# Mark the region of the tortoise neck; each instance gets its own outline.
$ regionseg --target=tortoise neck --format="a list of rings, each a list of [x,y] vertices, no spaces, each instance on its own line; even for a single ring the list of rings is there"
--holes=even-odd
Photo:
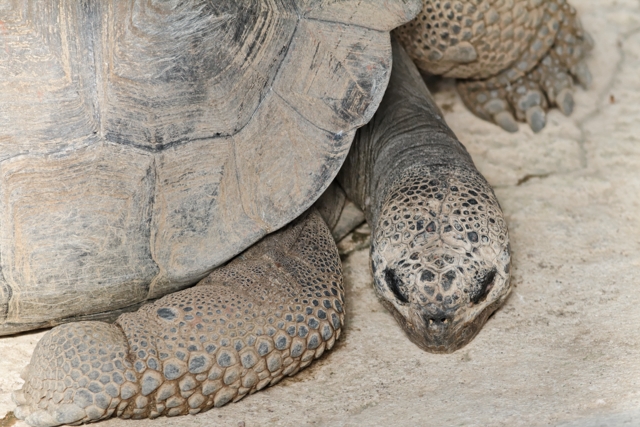
[[[359,130],[355,138],[348,156],[338,178],[348,197],[362,208],[370,225],[375,228],[378,219],[380,208],[391,188],[398,185],[404,172],[410,169],[420,168],[428,172],[431,168],[451,167],[474,168],[471,158],[466,150],[446,123],[440,110],[435,103],[421,76],[402,48],[393,39],[393,70],[386,93],[375,115],[369,124]]]

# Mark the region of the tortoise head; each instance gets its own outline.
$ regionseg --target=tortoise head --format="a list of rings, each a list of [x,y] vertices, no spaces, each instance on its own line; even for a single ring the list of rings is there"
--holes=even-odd
[[[509,280],[510,256],[506,224],[496,197],[484,179],[476,171],[444,169],[436,173],[409,173],[393,186],[381,208],[371,247],[371,259],[376,291],[386,308],[390,310],[413,342],[427,351],[437,353],[450,353],[464,346],[474,338],[489,317],[504,301],[510,289]]]

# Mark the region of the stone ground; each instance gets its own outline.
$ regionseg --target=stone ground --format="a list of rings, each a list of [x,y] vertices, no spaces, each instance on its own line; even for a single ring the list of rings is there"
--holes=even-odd
[[[100,424],[104,427],[223,426],[325,426],[562,426],[567,427],[640,426],[640,0],[574,0],[585,26],[597,42],[589,63],[595,81],[588,91],[577,89],[575,114],[568,118],[555,111],[549,114],[547,127],[537,136],[523,126],[518,134],[507,134],[467,113],[449,82],[440,83],[435,96],[448,121],[470,152],[500,198],[510,229],[513,252],[513,291],[505,306],[494,315],[473,343],[451,355],[430,355],[413,346],[373,295],[366,248],[345,258],[348,312],[345,332],[333,351],[297,376],[235,404],[200,415],[150,421],[111,420]],[[0,339],[0,418],[13,408],[9,393],[22,384],[19,375],[42,332]],[[0,426],[14,424],[8,416]]]

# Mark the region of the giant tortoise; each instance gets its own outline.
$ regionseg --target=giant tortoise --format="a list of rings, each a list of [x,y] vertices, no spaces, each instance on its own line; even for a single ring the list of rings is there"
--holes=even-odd
[[[361,207],[373,231],[371,262],[376,292],[415,344],[431,352],[451,352],[469,342],[509,293],[509,249],[506,225],[494,194],[444,120],[413,63],[397,42],[390,43],[389,31],[418,14],[421,2],[407,0],[242,2],[106,1],[95,2],[27,3],[2,9],[6,56],[1,60],[0,239],[1,330],[4,334],[76,320],[53,329],[42,338],[24,374],[25,386],[14,394],[18,417],[37,427],[94,421],[113,416],[137,418],[196,413],[237,400],[299,371],[334,345],[344,322],[343,291],[340,261],[330,233],[341,208],[341,189],[328,192],[321,206],[311,207],[345,163],[337,179],[347,196]],[[548,102],[569,113],[571,80],[558,78],[545,87],[541,60],[511,80],[489,73],[459,84],[464,98],[476,113],[512,130],[513,114],[539,131]],[[494,18],[489,12],[475,13],[484,3],[513,16],[526,3],[533,27],[555,31],[547,53],[557,37],[578,27],[572,10],[553,25],[545,10],[557,11],[557,2],[480,2],[426,2],[419,21],[397,31],[407,46],[407,28],[469,20],[476,36],[462,41],[483,43],[496,34],[478,32],[475,23]],[[427,54],[430,60],[474,63],[469,47],[439,33],[458,54],[439,43],[440,56]],[[514,44],[525,57],[540,38],[515,36]],[[97,321],[121,314],[113,324]],[[565,65],[553,61],[557,77]],[[589,46],[582,34],[574,44]],[[201,279],[199,286],[176,292]],[[423,52],[433,48],[421,41]]]

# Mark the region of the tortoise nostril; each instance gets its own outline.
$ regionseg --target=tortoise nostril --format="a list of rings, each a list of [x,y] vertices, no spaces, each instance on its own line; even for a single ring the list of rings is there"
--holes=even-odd
[[[425,316],[425,319],[428,327],[433,328],[439,328],[446,327],[450,324],[451,320],[449,317],[442,314],[438,314],[430,316]]]
[[[431,332],[443,332],[451,328],[456,314],[455,308],[444,309],[433,306],[423,307],[421,315],[422,319],[426,328],[431,330]]]

